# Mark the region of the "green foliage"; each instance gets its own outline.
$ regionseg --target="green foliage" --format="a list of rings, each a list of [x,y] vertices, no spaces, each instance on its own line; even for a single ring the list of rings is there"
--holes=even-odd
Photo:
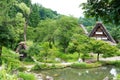
[[[36,64],[33,68],[32,70],[39,70],[44,69],[48,67],[46,64]]]
[[[38,4],[33,4],[32,7],[32,11],[29,18],[30,18],[29,21],[29,25],[32,27],[37,27],[38,24],[40,20],[40,16],[39,13],[40,9]]]
[[[56,34],[58,39],[59,45],[60,47],[61,45],[62,49],[61,47],[62,51],[66,53],[66,50],[68,46],[70,41],[73,34],[71,33],[76,32],[77,33],[75,30],[75,28],[79,30],[80,30],[80,28],[76,28],[79,26],[77,22],[77,19],[73,17],[69,17],[63,16],[59,19],[58,18],[57,25],[60,27],[58,28],[59,30]]]
[[[120,43],[118,43],[117,45],[117,49],[118,47],[120,50]]]
[[[67,61],[68,62],[73,61],[71,62],[77,61],[78,57],[78,54],[76,53],[72,53],[74,54],[65,54],[66,56],[63,60]]]
[[[120,30],[120,26],[115,26],[114,24],[108,27],[111,28],[110,31],[112,36],[117,43],[119,43],[120,41],[120,32],[119,34]]]
[[[28,68],[22,66],[17,69],[17,70],[21,72],[28,70],[26,69]]]
[[[72,62],[77,61],[78,57],[78,54],[77,53],[69,54],[71,53],[64,54],[66,53],[58,53],[58,57],[57,55],[56,57],[61,59],[61,63],[63,61],[68,62]]]
[[[20,3],[23,2],[24,3],[29,7],[31,7],[32,3],[31,5],[31,0],[17,0],[19,4]]]
[[[74,63],[70,66],[73,68],[85,68],[86,67],[86,63]]]
[[[116,24],[116,25],[119,24],[119,17],[118,19],[119,13],[119,6],[120,8],[118,1],[119,0],[91,0],[87,1],[87,3],[83,3],[82,5],[84,10],[86,10],[84,12],[86,16],[95,16],[98,20],[99,16],[104,22],[110,22]],[[118,14],[115,14],[116,13]]]
[[[18,7],[21,11],[25,19],[24,26],[24,41],[26,41],[26,35],[28,23],[28,21],[30,13],[30,9],[26,4],[22,2],[22,3],[17,4],[16,6],[18,6]]]
[[[103,54],[103,57],[111,57],[116,55],[119,54],[119,50],[116,46],[112,46],[109,44],[105,42],[101,41],[91,40],[90,43],[92,45],[91,50],[92,48],[92,52],[97,54],[97,59],[99,62],[99,55],[102,54]]]
[[[44,42],[42,46],[41,44],[41,52],[42,58],[43,56],[46,61],[49,55],[50,55],[49,50],[50,50],[49,45],[48,41],[47,43],[46,41],[45,44]]]
[[[48,9],[44,7],[41,5],[37,4],[33,4],[31,8],[32,8],[31,13],[29,19],[30,17],[29,24],[31,27],[37,27],[38,23],[39,25],[40,20],[45,20],[49,18],[51,19],[55,19],[58,18],[56,17],[60,15],[57,13],[57,12],[50,9]]]
[[[11,69],[16,69],[20,67],[21,65],[21,61],[20,63],[19,58],[18,54],[17,54],[13,51],[7,48],[3,47],[3,55],[1,56],[2,62],[3,62],[8,65],[7,66],[7,67],[11,66],[12,67],[9,69],[13,70]]]
[[[35,34],[35,38],[34,41],[37,42],[35,41],[39,42],[40,40],[40,42],[45,41],[43,42],[47,41],[51,44],[54,43],[54,39],[55,31],[57,28],[56,21],[51,19],[45,19],[47,20],[42,20],[38,25],[38,27],[34,29],[36,36]]]
[[[0,80],[18,80],[17,76],[13,74],[10,74],[6,69],[2,69],[0,72]],[[2,65],[2,67],[3,67],[3,66]]]
[[[34,44],[33,45],[29,47],[28,52],[27,52],[29,56],[32,56],[36,55],[40,53],[40,45]]]
[[[28,7],[27,6],[25,3],[21,3],[17,5],[22,11],[24,16],[24,17],[28,17],[30,13],[30,8]]]
[[[85,18],[80,17],[79,19],[79,23],[82,24],[87,28],[89,27],[87,26],[94,26],[96,22],[95,18],[93,17],[88,18],[84,17]],[[89,30],[89,29],[88,28],[88,30]]]
[[[116,67],[120,67],[120,61],[108,61],[103,63],[106,65],[112,65]]]
[[[120,80],[120,74],[117,75],[117,80]]]
[[[28,56],[33,57],[38,61],[47,62],[56,62],[55,59],[57,57],[59,57],[59,53],[60,53],[58,49],[59,48],[56,48],[53,44],[51,49],[49,46],[49,43],[48,42],[44,42],[42,43],[36,43],[29,47],[27,53]]]
[[[74,34],[72,37],[72,39],[70,43],[69,44],[68,49],[67,47],[68,51],[68,52],[72,53],[77,52],[78,54],[78,55],[77,59],[81,57],[83,60],[83,61],[90,56],[89,55],[88,53],[92,52],[91,51],[91,46],[89,42],[90,40],[87,36],[78,34]]]
[[[88,63],[90,64],[84,63],[74,63],[70,66],[73,68],[84,68],[82,69],[89,68],[93,68],[97,67],[102,66],[102,64],[97,62],[95,63]]]
[[[36,80],[35,76],[34,75],[29,73],[19,72],[18,77],[22,78],[24,80]]]
[[[42,20],[48,19],[46,18],[55,19],[59,14],[55,11],[53,11],[50,9],[45,8],[41,6],[38,7],[40,7],[39,10],[40,8],[39,13],[41,21]]]
[[[19,39],[20,41],[19,37],[19,33],[21,32],[19,32],[21,28],[19,29],[17,29],[21,26],[22,22],[22,15],[21,14],[17,14],[17,10],[15,13],[13,11],[14,16],[13,18],[10,14],[12,14],[12,8],[15,7],[16,1],[14,0],[9,1],[5,0],[2,1],[0,1],[0,3],[2,6],[0,8],[1,13],[0,14],[0,19],[1,17],[0,24],[0,38],[1,36],[0,41],[0,47],[3,46],[1,47],[5,46],[10,48],[15,49],[16,44],[18,41]],[[2,53],[1,51],[0,53]],[[11,10],[11,13],[10,12]]]
[[[64,66],[63,65],[59,65],[51,64],[52,65],[46,64],[37,64],[31,69],[36,71],[41,70],[42,70],[46,69],[44,70],[49,69],[57,69],[64,68]]]
[[[115,46],[109,46],[109,48],[106,44],[106,46],[102,46],[107,50],[104,51],[105,54],[103,54],[103,57],[110,57],[115,56],[120,54],[119,49]],[[102,50],[104,50],[103,48]],[[105,48],[105,47],[106,47],[107,48]]]

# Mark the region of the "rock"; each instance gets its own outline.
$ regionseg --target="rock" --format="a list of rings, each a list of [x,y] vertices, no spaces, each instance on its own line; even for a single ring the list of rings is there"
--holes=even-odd
[[[79,58],[78,60],[79,64],[81,62],[83,62],[81,58]]]
[[[42,74],[38,74],[34,73],[34,75],[35,75],[37,80],[44,80],[43,77],[43,75]]]
[[[82,75],[79,71],[78,75],[81,76]]]
[[[87,71],[86,69],[86,73],[89,73],[88,69]]]
[[[55,58],[55,62],[56,61],[60,62],[62,60],[59,58]]]
[[[46,80],[54,80],[53,77],[47,76],[46,75]]]

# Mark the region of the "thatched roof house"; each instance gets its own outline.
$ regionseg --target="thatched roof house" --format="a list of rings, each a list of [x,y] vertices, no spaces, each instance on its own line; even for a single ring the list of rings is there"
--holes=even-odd
[[[111,43],[113,44],[117,43],[115,41],[105,27],[104,25],[103,27],[103,24],[99,22],[97,22],[95,26],[88,36],[91,37],[92,37],[98,40],[103,40]]]

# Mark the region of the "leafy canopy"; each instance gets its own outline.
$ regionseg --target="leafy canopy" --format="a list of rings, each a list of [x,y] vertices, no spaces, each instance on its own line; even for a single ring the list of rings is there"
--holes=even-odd
[[[104,22],[108,23],[109,22],[113,23],[117,25],[120,23],[120,17],[119,19],[120,13],[120,5],[119,0],[87,0],[87,3],[83,3],[82,5],[84,10],[85,15],[89,17],[91,16],[94,17],[95,16],[98,21],[98,18],[101,18]]]

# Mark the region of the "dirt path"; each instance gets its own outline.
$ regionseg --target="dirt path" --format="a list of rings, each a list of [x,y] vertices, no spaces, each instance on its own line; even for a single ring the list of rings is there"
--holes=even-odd
[[[115,61],[120,60],[120,56],[115,56],[117,57],[112,57],[104,58],[100,58],[100,61]]]
[[[2,66],[0,66],[0,70],[2,70]]]

